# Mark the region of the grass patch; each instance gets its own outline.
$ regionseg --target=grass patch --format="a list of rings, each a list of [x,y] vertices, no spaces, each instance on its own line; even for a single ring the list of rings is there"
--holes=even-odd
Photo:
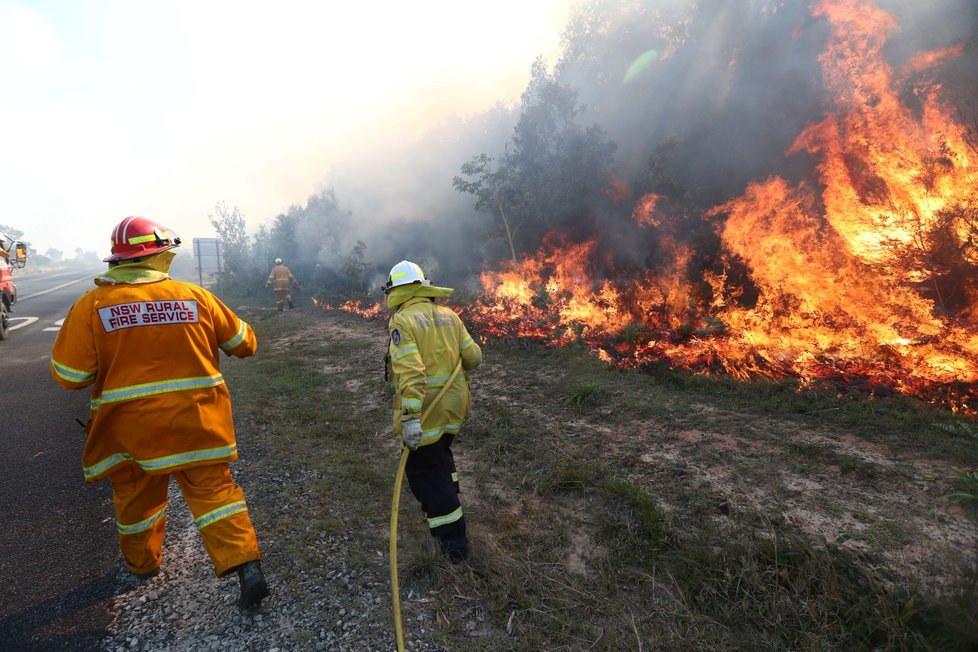
[[[611,551],[613,557],[624,564],[642,566],[655,562],[657,548],[665,541],[666,532],[662,513],[655,498],[636,485],[616,478],[610,478],[600,484],[600,493],[606,500],[599,522],[601,538]]]
[[[476,440],[492,455],[499,458],[506,458],[512,456],[518,456],[524,448],[525,440],[529,435],[530,429],[525,426],[521,428],[517,426],[512,413],[510,409],[504,405],[494,404],[474,415],[466,427],[470,437]]]
[[[587,407],[597,402],[599,391],[598,385],[594,383],[584,383],[582,384],[574,384],[566,390],[563,397],[563,401],[577,410],[578,412],[583,413]]]
[[[760,379],[744,383],[728,377],[696,375],[657,363],[630,371],[609,366],[581,347],[550,348],[542,345],[520,343],[512,346],[493,345],[492,353],[514,358],[513,367],[536,369],[545,364],[551,374],[558,369],[566,370],[561,384],[553,399],[569,405],[581,400],[585,406],[600,399],[606,406],[612,404],[620,416],[655,417],[669,425],[681,427],[704,420],[704,414],[689,410],[691,404],[707,404],[714,408],[713,414],[741,413],[745,420],[768,417],[809,429],[841,429],[870,441],[883,443],[898,449],[918,451],[944,460],[967,465],[978,465],[978,423],[912,398],[898,395],[873,397],[856,393],[842,395],[836,390],[801,387],[793,380],[775,381]],[[705,415],[707,423],[718,417]],[[588,393],[588,385],[597,389]]]
[[[949,498],[957,503],[965,505],[978,505],[978,471],[972,471],[958,475],[952,482],[957,491],[950,494]]]
[[[732,379],[693,375],[659,366],[654,366],[645,370],[658,387],[667,386],[683,392],[687,400],[707,402],[721,410],[748,412],[755,416],[779,417],[812,428],[842,428],[867,440],[882,442],[895,448],[916,450],[950,461],[966,464],[978,464],[978,446],[973,445],[978,435],[978,424],[909,397],[893,396],[878,398],[859,395],[839,395],[833,391],[802,388],[792,381],[772,381],[758,380],[743,384]],[[671,415],[682,419],[681,414],[672,406]]]
[[[881,473],[879,466],[871,462],[866,461],[851,455],[844,454],[837,457],[837,462],[842,473],[850,473],[857,474],[865,478],[870,479],[878,477]]]
[[[811,442],[793,441],[786,444],[784,448],[786,454],[792,457],[813,460],[821,458],[825,453],[824,449],[821,445]]]
[[[837,466],[842,474],[851,474],[867,480],[875,479],[881,475],[882,471],[877,464],[860,458],[854,455],[831,451],[826,445],[815,442],[797,440],[786,443],[783,448],[785,454],[796,462],[794,469],[799,475],[809,475],[813,468],[813,464],[832,465]]]

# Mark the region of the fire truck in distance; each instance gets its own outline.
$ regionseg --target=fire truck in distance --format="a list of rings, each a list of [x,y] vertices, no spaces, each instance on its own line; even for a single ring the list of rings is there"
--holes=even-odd
[[[27,261],[27,247],[25,243],[16,240],[0,232],[0,340],[6,339],[9,334],[9,316],[17,299],[17,293],[12,274],[12,269],[23,268]]]

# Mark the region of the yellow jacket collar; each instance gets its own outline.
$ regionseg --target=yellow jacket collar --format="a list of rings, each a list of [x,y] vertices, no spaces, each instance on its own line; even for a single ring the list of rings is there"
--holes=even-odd
[[[399,307],[410,299],[419,297],[428,298],[442,298],[450,296],[455,291],[451,288],[435,286],[427,286],[416,284],[394,287],[386,296],[386,303],[388,307],[393,309]]]
[[[139,284],[157,282],[169,278],[169,268],[175,254],[171,249],[157,254],[153,255],[135,262],[123,262],[110,264],[108,271],[98,276],[94,280],[97,286],[119,284]]]

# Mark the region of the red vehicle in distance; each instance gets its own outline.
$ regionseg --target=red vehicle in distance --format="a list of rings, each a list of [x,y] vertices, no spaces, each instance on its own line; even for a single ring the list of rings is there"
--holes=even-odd
[[[0,340],[6,339],[9,335],[9,316],[17,299],[17,293],[12,274],[13,269],[23,268],[27,261],[27,247],[25,243],[11,239],[4,234],[0,234]]]

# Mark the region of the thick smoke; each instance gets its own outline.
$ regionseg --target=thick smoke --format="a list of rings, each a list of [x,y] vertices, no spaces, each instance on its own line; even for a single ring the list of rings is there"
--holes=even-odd
[[[374,266],[374,286],[379,287],[386,279],[386,273],[393,264],[403,259],[419,261],[436,281],[450,278],[457,283],[460,273],[479,269],[493,259],[494,254],[486,248],[487,217],[474,212],[471,198],[452,189],[452,179],[462,164],[476,152],[494,150],[506,141],[513,128],[514,111],[498,106],[482,114],[467,117],[451,116],[417,141],[365,152],[335,168],[328,177],[329,183],[355,217],[350,231],[341,235],[344,252],[359,239],[367,245],[367,257]]]
[[[472,280],[471,272],[491,263],[497,258],[487,234],[489,218],[474,211],[471,199],[452,189],[452,178],[473,152],[493,150],[505,142],[512,130],[515,117],[513,109],[499,106],[483,113],[469,117],[448,116],[443,123],[413,143],[388,143],[353,153],[327,173],[319,190],[302,206],[295,206],[275,219],[270,228],[277,250],[289,251],[297,270],[316,279],[327,294],[349,282],[342,271],[359,242],[363,244],[364,287],[375,294],[385,281],[387,270],[402,258],[422,262],[431,278],[455,284]]]
[[[831,111],[819,61],[829,29],[826,20],[813,17],[809,3],[792,1],[660,0],[654,1],[600,0],[579,4],[564,34],[564,53],[548,80],[573,94],[578,108],[566,115],[578,124],[554,133],[576,138],[564,160],[538,158],[564,175],[502,195],[516,215],[525,208],[515,238],[522,254],[532,254],[551,226],[574,234],[599,233],[615,266],[655,267],[665,255],[634,226],[633,209],[645,193],[661,194],[660,210],[670,214],[675,238],[691,240],[706,259],[716,245],[714,231],[702,216],[708,209],[741,194],[749,181],[776,175],[793,182],[813,179],[813,162],[807,154],[785,154],[803,128]],[[530,174],[534,159],[533,141],[513,130],[550,94],[528,95],[520,106],[494,108],[478,116],[454,117],[413,143],[356,153],[326,173],[322,187],[331,191],[335,207],[317,218],[314,202],[288,212],[302,226],[294,235],[299,258],[330,269],[334,280],[358,241],[363,243],[369,286],[377,286],[392,264],[406,257],[426,264],[436,281],[463,286],[483,270],[503,266],[509,255],[492,210],[475,211],[475,196],[457,192],[451,183],[463,164],[482,152],[500,162],[515,154],[513,170]],[[978,101],[974,71],[978,69],[978,4],[971,0],[880,0],[879,7],[892,14],[900,27],[888,42],[886,55],[896,67],[918,52],[964,42],[965,50],[943,68],[952,97],[961,107]],[[614,153],[609,166],[596,162],[591,169],[575,160],[574,151],[605,146]],[[616,188],[607,194],[567,191],[572,183]],[[576,195],[579,205],[567,204]]]

